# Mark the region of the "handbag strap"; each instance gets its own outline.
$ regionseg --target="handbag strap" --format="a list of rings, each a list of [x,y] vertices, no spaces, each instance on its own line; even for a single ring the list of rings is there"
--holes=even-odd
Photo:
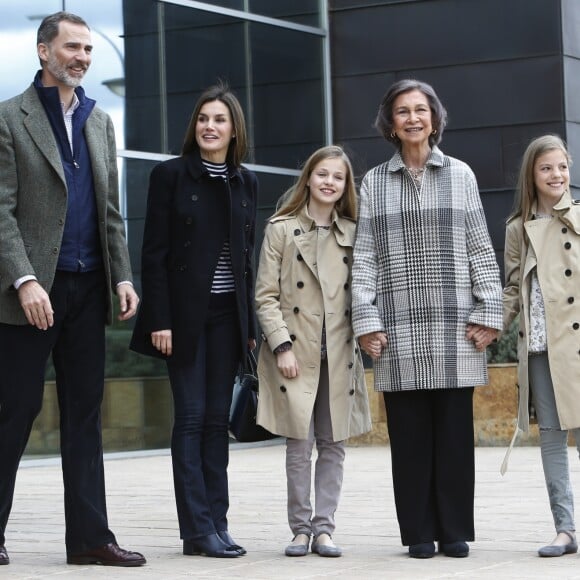
[[[245,372],[254,376],[257,376],[257,362],[253,351],[248,350],[245,361],[244,370]]]

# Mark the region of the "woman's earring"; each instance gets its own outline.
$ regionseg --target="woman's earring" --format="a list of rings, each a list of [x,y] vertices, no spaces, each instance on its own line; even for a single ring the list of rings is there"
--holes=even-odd
[[[435,129],[434,128],[431,134],[434,135],[438,134],[437,133],[437,130]]]
[[[397,138],[397,136],[395,132],[393,130],[390,135],[391,139],[393,139],[393,140]]]

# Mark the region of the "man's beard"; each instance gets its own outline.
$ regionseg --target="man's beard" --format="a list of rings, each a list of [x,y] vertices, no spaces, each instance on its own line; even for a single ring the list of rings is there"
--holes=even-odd
[[[47,63],[47,67],[50,73],[59,81],[69,87],[74,88],[80,86],[84,77],[79,77],[71,75],[68,71],[67,67],[62,65],[60,61],[53,55],[49,53]]]

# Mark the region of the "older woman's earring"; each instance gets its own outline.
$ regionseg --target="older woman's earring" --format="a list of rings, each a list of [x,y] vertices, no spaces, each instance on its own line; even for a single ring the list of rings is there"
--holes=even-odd
[[[437,130],[435,129],[434,128],[431,134],[434,135],[438,134],[437,133]]]
[[[397,137],[396,133],[393,130],[390,135],[391,139],[396,139]]]

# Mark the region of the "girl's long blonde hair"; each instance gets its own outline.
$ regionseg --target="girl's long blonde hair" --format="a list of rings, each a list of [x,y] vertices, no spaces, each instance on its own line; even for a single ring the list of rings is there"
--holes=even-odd
[[[550,151],[557,150],[561,150],[564,154],[570,166],[572,161],[564,141],[557,135],[549,134],[533,139],[526,149],[523,156],[517,184],[513,210],[508,219],[508,222],[519,216],[522,216],[522,222],[528,221],[532,216],[532,208],[537,196],[534,179],[534,169],[535,163],[538,157]]]
[[[282,195],[278,203],[274,217],[298,214],[303,207],[308,203],[310,195],[307,183],[313,170],[321,161],[331,158],[341,158],[346,167],[345,188],[342,197],[335,203],[335,208],[339,216],[357,220],[357,197],[356,190],[351,162],[341,146],[331,145],[316,150],[305,163],[297,182]]]

